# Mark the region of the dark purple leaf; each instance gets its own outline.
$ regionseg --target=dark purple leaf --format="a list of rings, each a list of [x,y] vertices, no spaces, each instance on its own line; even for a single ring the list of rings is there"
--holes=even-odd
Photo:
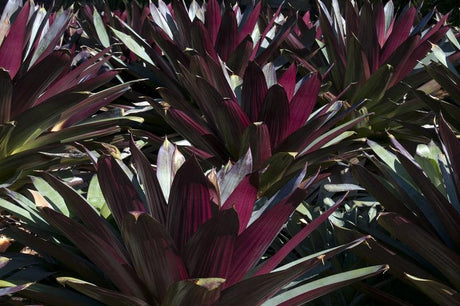
[[[274,24],[276,19],[279,15],[283,6],[284,5],[279,5],[278,9],[277,10],[268,23],[266,27],[262,33],[253,50],[250,59],[253,60],[254,60],[260,48],[260,46],[265,38],[267,34],[272,28]]]
[[[175,39],[176,43],[180,45],[183,50],[188,46],[190,46],[190,31],[192,23],[188,14],[187,10],[183,1],[175,0],[171,0],[171,4],[174,15],[174,20],[178,28],[179,39]]]
[[[238,216],[234,209],[230,209],[222,210],[198,228],[194,235],[190,239],[185,246],[182,255],[190,277],[194,278],[213,277],[218,277],[226,279],[230,272],[232,261],[234,247],[238,233]]]
[[[267,125],[270,135],[271,144],[272,148],[276,147],[283,140],[290,123],[290,111],[289,102],[286,93],[282,87],[276,84],[269,89],[265,98],[264,103],[259,113],[258,120],[263,122]]]
[[[272,154],[271,150],[270,137],[267,126],[266,124],[258,122],[250,124],[246,130],[242,140],[242,150],[240,153],[241,157],[246,150],[247,153],[248,147],[251,151],[253,162],[253,171],[258,171],[265,161],[269,159]]]
[[[119,227],[125,215],[132,211],[136,211],[145,212],[145,208],[136,190],[129,179],[115,159],[111,156],[102,156],[98,159],[97,168],[97,176],[100,184],[101,190],[113,216]]]
[[[242,100],[242,108],[247,115],[249,119],[253,122],[257,121],[258,116],[263,104],[268,91],[266,82],[265,77],[260,67],[256,63],[251,61],[248,65],[246,69],[243,77]]]
[[[135,296],[142,299],[146,298],[144,288],[129,262],[118,256],[118,252],[95,233],[90,231],[82,225],[47,207],[41,208],[41,215],[51,224],[58,229],[84,254],[103,271],[106,276],[114,283],[121,293]]]
[[[230,56],[227,62],[227,66],[231,69],[233,73],[241,77],[243,77],[249,61],[253,48],[253,43],[251,37],[247,36],[235,49],[233,53]]]
[[[191,46],[196,50],[197,50],[199,54],[203,56],[207,54],[217,61],[218,59],[217,54],[210,36],[202,22],[197,18],[192,22],[191,35]]]
[[[233,10],[229,8],[225,12],[222,18],[222,20],[216,40],[215,45],[216,50],[222,60],[226,62],[234,50],[237,45],[238,34],[237,29],[237,23],[235,14]]]
[[[167,291],[169,286],[178,281],[188,278],[187,271],[171,238],[164,227],[157,221],[147,214],[143,213],[134,212],[125,216],[121,228],[124,242],[131,256],[132,263],[137,274],[148,287],[151,296],[161,303]]]
[[[64,69],[70,65],[70,55],[68,51],[63,50],[59,50],[52,53],[31,69],[21,78],[16,81],[13,92],[12,113],[12,118],[16,118],[21,113],[35,105],[39,97],[45,90],[61,73]]]
[[[222,284],[226,280],[219,278],[201,278],[199,279],[191,279],[178,282],[170,286],[167,293],[164,301],[162,305],[204,305],[202,306],[214,305],[214,302],[219,298]]]
[[[116,291],[111,290],[91,284],[81,280],[69,277],[60,277],[56,280],[63,285],[68,286],[98,301],[107,305],[121,305],[126,306],[130,305],[141,306],[147,306],[150,305],[141,299],[135,297],[122,294]]]
[[[147,205],[151,215],[159,222],[164,225],[166,225],[166,218],[167,204],[164,197],[157,177],[154,171],[152,166],[148,160],[136,146],[131,136],[130,145],[131,153],[135,162],[136,167],[140,180],[143,185],[145,194],[146,195]]]
[[[72,188],[52,175],[43,171],[42,176],[64,199],[71,215],[78,217],[87,228],[89,230],[95,233],[98,233],[99,237],[105,240],[109,244],[110,244],[120,257],[127,261],[127,254],[118,237],[114,234],[113,229],[102,217],[98,215],[94,209],[86,201],[81,195]]]
[[[172,185],[168,203],[167,228],[180,252],[187,242],[200,226],[208,220],[212,216],[209,191],[208,190],[206,177],[204,176],[200,167],[195,158],[189,158],[177,172]]]
[[[376,28],[372,25],[375,19],[370,2],[364,2],[361,8],[359,24],[361,25],[358,30],[357,36],[360,43],[363,51],[369,63],[370,73],[372,73],[378,69],[379,65],[379,51],[380,51],[378,38]]]

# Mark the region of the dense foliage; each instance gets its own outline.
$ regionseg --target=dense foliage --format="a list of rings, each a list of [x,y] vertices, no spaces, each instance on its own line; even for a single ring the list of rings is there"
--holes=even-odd
[[[231,305],[372,304],[460,303],[460,205],[460,151],[459,32],[450,14],[432,7],[388,1],[327,1],[278,3],[274,1],[120,1],[42,2],[10,0],[1,6],[0,35],[0,268],[0,300],[2,304],[89,305]]]

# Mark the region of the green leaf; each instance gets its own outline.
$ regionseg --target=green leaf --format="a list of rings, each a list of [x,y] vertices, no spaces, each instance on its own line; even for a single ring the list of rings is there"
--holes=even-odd
[[[63,197],[47,182],[43,178],[31,176],[31,180],[35,187],[46,200],[56,209],[64,215],[68,217],[70,216],[69,210],[65,202]]]
[[[417,287],[421,291],[427,295],[437,303],[440,305],[456,305],[460,304],[460,294],[456,291],[448,286],[439,282],[433,280],[421,278],[409,274],[405,274],[407,280]]]
[[[359,280],[385,272],[389,269],[389,265],[376,265],[378,266],[373,266],[340,273],[307,283],[285,292],[272,298],[262,305],[264,306],[275,305],[284,305],[282,306],[304,304],[330,292],[351,284]]]
[[[101,212],[104,206],[107,206],[97,178],[97,175],[93,175],[93,176],[90,181],[87,194],[87,200],[90,204]],[[107,218],[108,216],[103,215],[104,218]]]
[[[96,9],[97,8],[94,8],[93,15],[93,20],[96,31],[99,39],[103,47],[109,47],[110,45],[110,40],[106,30],[105,25],[101,17]]]
[[[111,27],[110,26],[111,29],[117,37],[118,38],[135,54],[148,63],[152,65],[154,65],[153,61],[152,60],[146,52],[144,47],[140,45],[130,36],[126,34]]]

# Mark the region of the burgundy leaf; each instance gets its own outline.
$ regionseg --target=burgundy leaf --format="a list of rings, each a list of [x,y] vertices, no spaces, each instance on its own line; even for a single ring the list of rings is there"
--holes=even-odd
[[[238,215],[239,223],[239,227],[238,234],[240,234],[245,230],[250,219],[253,211],[254,204],[257,198],[257,188],[254,187],[251,182],[251,175],[248,175],[242,180],[227,199],[223,205],[222,204],[222,209],[226,210],[231,209],[235,209]]]
[[[247,153],[248,147],[251,151],[253,162],[253,172],[258,171],[262,166],[265,161],[269,159],[272,154],[270,141],[270,137],[266,123],[256,122],[249,126],[246,130],[242,140],[242,150],[240,153],[241,157],[246,150]]]
[[[380,49],[378,43],[378,38],[377,34],[376,29],[372,24],[375,20],[370,2],[364,2],[361,8],[360,18],[359,23],[361,25],[358,30],[357,36],[369,64],[370,72],[372,73],[378,69],[379,65],[379,53]]]
[[[188,278],[186,269],[171,238],[164,227],[157,221],[147,214],[137,212],[126,215],[123,220],[121,228],[124,242],[131,256],[134,268],[141,279],[148,286],[151,296],[157,299],[160,303],[166,294],[169,286],[178,281]]]
[[[394,51],[405,41],[406,41],[409,36],[414,20],[417,11],[415,7],[411,7],[401,15],[399,17],[395,24],[391,34],[386,42],[382,54],[381,52],[380,61],[381,63],[385,62]]]
[[[241,77],[243,77],[249,61],[253,48],[253,42],[250,36],[247,36],[235,49],[233,53],[230,56],[226,64],[231,69],[233,73]]]
[[[61,73],[70,63],[70,55],[68,51],[63,50],[59,50],[52,53],[31,69],[21,78],[16,81],[13,92],[12,113],[12,118],[16,117],[23,112],[35,105],[39,97],[45,90]]]
[[[215,46],[217,52],[223,61],[226,62],[234,50],[237,44],[238,35],[237,28],[237,23],[235,14],[233,10],[229,8],[225,12],[222,18],[218,34],[216,39]]]
[[[265,262],[264,262],[262,266],[254,275],[259,275],[271,272],[286,256],[316,229],[340,206],[348,194],[347,193],[338,201],[331,207],[325,212],[308,224],[286,243],[271,257]]]
[[[252,268],[257,264],[263,254],[281,230],[284,224],[295,210],[298,205],[306,196],[308,190],[298,188],[287,198],[276,204],[261,216],[245,230],[238,237],[233,259],[232,268],[232,272],[227,279],[226,286],[230,286],[240,281],[248,272]]]
[[[267,125],[270,135],[271,144],[272,148],[276,147],[284,138],[287,133],[288,128],[290,124],[290,105],[285,91],[280,85],[276,84],[269,89],[265,98],[264,103],[259,113],[258,120],[263,122]]]
[[[222,210],[216,215],[199,227],[195,233],[186,244],[182,253],[185,264],[189,272],[189,276],[193,278],[214,277],[226,278],[230,272],[232,261],[234,247],[238,233],[238,216],[234,209],[231,208],[226,210]]]
[[[279,5],[278,9],[268,23],[266,27],[262,33],[258,41],[255,46],[251,55],[251,60],[254,60],[260,48],[260,46],[265,38],[267,34],[272,28],[274,24],[276,19],[279,15],[283,6],[284,5]]]
[[[208,31],[211,38],[211,40],[214,46],[216,45],[216,42],[219,30],[221,23],[221,14],[219,2],[216,0],[211,0],[206,3],[205,21],[205,25]]]
[[[214,60],[218,60],[217,54],[210,36],[202,22],[197,18],[192,22],[191,33],[191,45],[194,49],[198,51],[199,54],[203,55],[209,54]]]
[[[136,211],[145,212],[145,208],[136,190],[129,179],[115,159],[111,156],[102,156],[98,159],[97,168],[97,175],[103,195],[118,226],[120,226],[125,215],[132,211]]]
[[[294,96],[296,84],[296,77],[297,71],[296,64],[294,61],[278,80],[278,84],[279,84],[283,87],[286,92],[286,93],[290,102],[293,96]]]
[[[285,135],[285,137],[291,134],[304,125],[307,120],[311,114],[316,102],[320,90],[321,84],[318,74],[313,74],[310,78],[305,81],[298,90],[292,99],[291,103],[289,105],[289,126]]]
[[[257,121],[258,116],[264,102],[268,90],[266,82],[265,77],[262,70],[256,63],[251,61],[248,65],[246,69],[243,77],[242,100],[242,108],[247,115],[249,119],[253,122]]]
[[[172,0],[171,3],[174,14],[174,20],[178,27],[178,32],[180,39],[174,40],[180,45],[183,50],[186,46],[190,46],[190,31],[192,23],[188,14],[187,10],[183,1],[176,0]]]
[[[137,147],[134,142],[131,135],[130,143],[130,147],[131,153],[135,162],[136,167],[140,180],[143,185],[146,196],[147,206],[152,216],[159,222],[164,225],[166,224],[166,218],[167,204],[164,197],[157,177],[154,171],[152,166],[148,160]]]
[[[385,13],[383,5],[383,3],[379,1],[378,3],[374,4],[374,13],[375,27],[377,39],[378,42],[381,49],[384,46],[386,38]]]
[[[177,172],[172,185],[168,203],[167,226],[169,232],[180,252],[189,239],[203,223],[205,223],[212,216],[210,197],[207,185],[207,181],[198,163],[195,158],[189,158]]]
[[[259,305],[282,289],[286,285],[306,272],[318,265],[323,263],[323,260],[327,259],[345,250],[350,249],[358,245],[367,240],[369,236],[366,237],[361,237],[349,243],[328,250],[318,256],[311,256],[308,258],[300,260],[300,263],[294,263],[280,271],[254,276],[237,283],[226,289],[221,294],[220,302],[215,305],[229,305],[240,297],[245,296],[244,305]]]
[[[22,59],[22,51],[24,46],[24,42],[26,38],[26,27],[30,9],[30,3],[31,2],[27,1],[16,17],[14,22],[11,26],[8,34],[6,38],[0,46],[0,67],[8,71],[11,79],[13,79],[18,71],[21,65]],[[11,16],[6,16],[7,19]],[[9,22],[8,20],[5,20],[5,22]]]
[[[247,37],[245,36],[251,35],[256,25],[260,15],[262,1],[259,1],[252,10],[252,11],[248,18],[245,22],[243,26],[240,26],[240,28],[238,36],[238,43],[240,43]]]

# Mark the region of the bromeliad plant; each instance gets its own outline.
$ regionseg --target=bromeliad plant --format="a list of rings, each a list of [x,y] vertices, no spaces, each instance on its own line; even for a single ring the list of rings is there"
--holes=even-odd
[[[337,150],[333,145],[353,134],[347,130],[365,119],[366,115],[336,124],[348,114],[342,110],[342,103],[336,99],[319,109],[315,109],[321,85],[321,77],[317,72],[299,78],[296,63],[281,71],[269,60],[282,59],[276,51],[295,24],[295,16],[281,18],[280,9],[271,18],[260,18],[261,4],[247,8],[239,19],[239,8],[222,10],[216,1],[209,1],[205,8],[192,4],[188,10],[183,3],[174,0],[169,7],[160,1],[158,6],[151,4],[142,16],[151,16],[153,20],[146,20],[140,29],[131,28],[128,24],[133,23],[128,18],[126,23],[120,18],[104,15],[107,20],[112,20],[114,26],[111,30],[114,34],[149,71],[161,74],[166,85],[158,89],[162,99],[158,101],[150,97],[145,97],[171,127],[193,146],[188,149],[201,158],[216,166],[242,158],[250,147],[254,163],[254,171],[264,169],[269,165],[278,165],[271,171],[282,173],[271,185],[284,185],[308,160],[311,170],[316,171],[320,163],[328,160]],[[87,8],[85,13],[88,31],[108,33],[99,21],[100,13]],[[272,195],[268,185],[258,190]],[[140,33],[149,36],[141,38]],[[273,38],[268,35],[275,31]],[[266,19],[267,25],[261,27]]]
[[[460,223],[460,212],[459,199],[460,193],[459,162],[460,142],[443,118],[438,116],[438,130],[442,146],[441,148],[433,143],[419,145],[415,156],[410,155],[402,145],[391,135],[391,141],[395,149],[395,155],[370,140],[369,145],[375,155],[368,157],[378,169],[380,175],[375,174],[361,166],[352,166],[351,170],[356,179],[384,208],[384,212],[379,215],[377,219],[380,229],[369,232],[361,227],[359,229],[372,234],[378,241],[369,241],[371,249],[356,249],[357,253],[370,262],[384,261],[390,264],[390,273],[412,285],[440,304],[458,304],[460,300],[459,294],[460,286],[460,242],[458,234]],[[342,242],[360,234],[346,230],[338,230],[337,234]]]
[[[361,130],[364,135],[383,132],[389,129],[394,133],[400,133],[404,127],[400,121],[409,121],[415,125],[422,126],[428,119],[420,113],[414,111],[422,109],[424,105],[416,100],[404,100],[408,88],[399,83],[403,82],[410,85],[414,88],[418,88],[430,79],[425,72],[415,73],[414,68],[436,45],[445,35],[449,28],[446,24],[449,15],[442,16],[437,22],[431,24],[434,11],[420,19],[419,23],[415,23],[418,12],[416,8],[408,5],[396,16],[392,0],[388,1],[384,7],[382,1],[376,1],[373,5],[368,1],[363,1],[361,8],[357,7],[356,2],[346,1],[345,11],[341,13],[339,1],[333,0],[332,7],[329,11],[323,2],[319,2],[320,15],[319,20],[325,46],[325,55],[329,63],[333,65],[330,75],[333,92],[338,93],[351,84],[351,88],[343,96],[353,102],[365,99],[369,100],[364,106],[359,109],[360,113],[375,112]],[[418,134],[423,134],[420,128]],[[408,135],[414,140],[414,135]]]
[[[115,112],[107,112],[102,116],[97,115],[92,117],[98,110],[129,90],[130,84],[126,83],[106,88],[97,92],[91,92],[105,85],[117,75],[119,71],[109,69],[106,63],[110,60],[109,49],[91,53],[87,50],[75,51],[76,41],[82,33],[69,27],[73,17],[72,9],[48,12],[28,0],[20,10],[11,5],[16,1],[10,1],[2,14],[6,17],[0,27],[0,186],[8,186],[36,169],[45,169],[53,165],[72,162],[72,157],[65,145],[77,141],[83,141],[113,134],[120,130],[118,124],[136,117],[123,117]],[[69,41],[65,46],[64,37],[71,34]],[[10,20],[11,16],[15,16],[14,20]]]
[[[273,256],[264,261],[260,259],[307,192],[315,177],[304,180],[305,172],[300,174],[296,184],[276,196],[266,210],[251,217],[257,191],[251,183],[250,163],[235,164],[231,169],[225,168],[217,174],[212,172],[206,178],[194,157],[186,160],[170,143],[166,143],[159,152],[156,173],[146,158],[132,142],[131,152],[144,192],[140,193],[132,183],[136,181],[135,176],[126,175],[129,170],[111,156],[101,156],[97,161],[97,173],[102,192],[113,217],[114,228],[76,191],[52,175],[44,173],[43,177],[55,191],[49,196],[32,191],[35,203],[13,192],[8,193],[19,207],[1,199],[2,208],[21,215],[24,221],[18,224],[3,218],[4,232],[47,258],[51,258],[66,268],[59,271],[57,281],[83,294],[105,304],[153,305],[179,305],[184,303],[198,305],[221,305],[300,304],[354,281],[386,270],[387,266],[376,266],[352,271],[299,285],[285,287],[288,291],[275,295],[283,288],[312,268],[333,255],[362,243],[367,237],[307,257],[276,269],[286,255],[339,206],[340,202],[306,227]],[[34,297],[34,283],[27,287],[14,287],[11,291],[23,289],[16,294]],[[6,277],[6,281],[19,286],[25,285],[19,279]],[[70,301],[51,292],[50,296],[65,304]],[[46,295],[49,287],[41,287],[35,290]],[[56,191],[61,195],[61,201],[54,196]],[[45,302],[46,296],[35,295]],[[35,184],[43,180],[35,177]],[[6,266],[14,263],[14,258]]]

